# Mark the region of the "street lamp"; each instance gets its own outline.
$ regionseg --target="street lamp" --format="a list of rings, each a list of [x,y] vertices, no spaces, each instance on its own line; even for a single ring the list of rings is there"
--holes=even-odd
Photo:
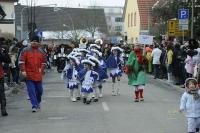
[[[20,13],[21,17],[21,40],[23,40],[23,33],[24,35],[23,30],[23,13],[26,8],[30,8],[28,6],[24,6],[26,7],[23,7]],[[51,4],[47,5],[40,5],[36,7],[40,7],[51,6],[52,5],[57,6],[57,4]]]
[[[27,8],[29,7],[27,6],[28,7],[23,7],[20,13],[21,17],[21,42],[23,39],[23,11]]]

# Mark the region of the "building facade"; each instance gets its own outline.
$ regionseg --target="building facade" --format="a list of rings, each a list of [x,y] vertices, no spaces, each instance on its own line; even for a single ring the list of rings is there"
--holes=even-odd
[[[35,9],[35,19],[31,22],[36,24],[36,27],[37,31],[44,33],[49,33],[53,32],[57,35],[54,37],[59,39],[58,35],[61,33],[61,38],[66,38],[66,36],[70,38],[76,38],[80,35],[81,35],[82,31],[85,30],[90,33],[92,37],[94,37],[96,33],[101,33],[107,35],[107,27],[105,15],[103,9],[91,9],[79,8],[53,7],[48,7],[36,6]],[[27,38],[27,34],[29,33],[30,29],[29,23],[31,23],[30,16],[32,16],[30,13],[31,8],[26,6],[20,5],[16,5],[15,7],[16,19],[16,27],[20,27],[21,25],[21,20],[23,20],[23,33],[22,37],[23,39]],[[21,30],[17,28],[16,33],[16,38],[21,38]],[[69,31],[74,34],[63,34]],[[20,14],[23,9],[22,19]]]
[[[91,6],[88,8],[97,8],[104,9],[105,17],[106,17],[107,27],[109,34],[109,38],[107,39],[109,39],[114,43],[118,43],[120,39],[121,41],[124,34],[124,30],[123,13],[123,7],[119,7],[105,6]]]
[[[9,33],[13,35],[14,38],[15,35],[15,18],[14,3],[18,1],[19,0],[0,0],[0,32],[5,33]]]
[[[149,33],[149,29],[151,21],[152,20],[150,15],[151,13],[152,6],[156,3],[157,0],[126,0],[125,2],[123,18],[124,20],[124,31],[127,37],[127,42],[130,43],[136,43],[140,34],[147,34]]]

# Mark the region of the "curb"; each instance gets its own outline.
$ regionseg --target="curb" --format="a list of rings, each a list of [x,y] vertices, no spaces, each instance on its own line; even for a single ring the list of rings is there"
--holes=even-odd
[[[178,91],[183,92],[185,91],[185,88],[181,88],[180,86],[176,85],[173,84],[168,82],[167,80],[159,79],[154,79],[162,83],[175,89]],[[151,75],[148,76],[151,78],[153,78],[153,76]]]

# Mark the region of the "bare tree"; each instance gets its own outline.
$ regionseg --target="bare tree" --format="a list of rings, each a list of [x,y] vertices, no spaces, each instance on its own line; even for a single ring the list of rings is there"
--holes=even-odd
[[[97,23],[97,16],[98,18],[97,13],[97,8],[96,4],[97,6],[97,1],[95,0],[90,0],[90,4],[92,8],[91,10],[93,10],[92,12],[90,11],[92,13],[87,13],[88,16],[87,17],[83,16],[83,17],[87,18],[91,18],[86,20],[84,19],[85,18],[81,19],[86,21],[83,26],[87,32],[88,32],[92,35],[93,39],[95,34],[98,30],[99,28],[99,23]]]

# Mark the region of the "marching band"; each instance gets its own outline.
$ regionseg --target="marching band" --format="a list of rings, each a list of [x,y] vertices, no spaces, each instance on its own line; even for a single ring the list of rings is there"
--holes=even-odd
[[[122,55],[123,51],[123,49],[118,46],[113,46],[110,51],[111,53],[107,59],[103,56],[102,51],[102,46],[103,42],[101,39],[97,39],[94,44],[89,44],[88,46],[88,40],[84,38],[81,38],[79,48],[75,48],[66,56],[66,61],[64,69],[62,71],[61,77],[64,81],[68,90],[70,95],[70,99],[72,102],[76,102],[82,99],[83,104],[89,104],[92,102],[98,102],[100,97],[101,99],[103,96],[103,85],[108,78],[111,77],[112,79],[112,96],[116,96],[119,95],[120,85],[120,78],[122,75],[123,70],[122,69],[123,59]],[[82,46],[87,45],[87,48]]]

